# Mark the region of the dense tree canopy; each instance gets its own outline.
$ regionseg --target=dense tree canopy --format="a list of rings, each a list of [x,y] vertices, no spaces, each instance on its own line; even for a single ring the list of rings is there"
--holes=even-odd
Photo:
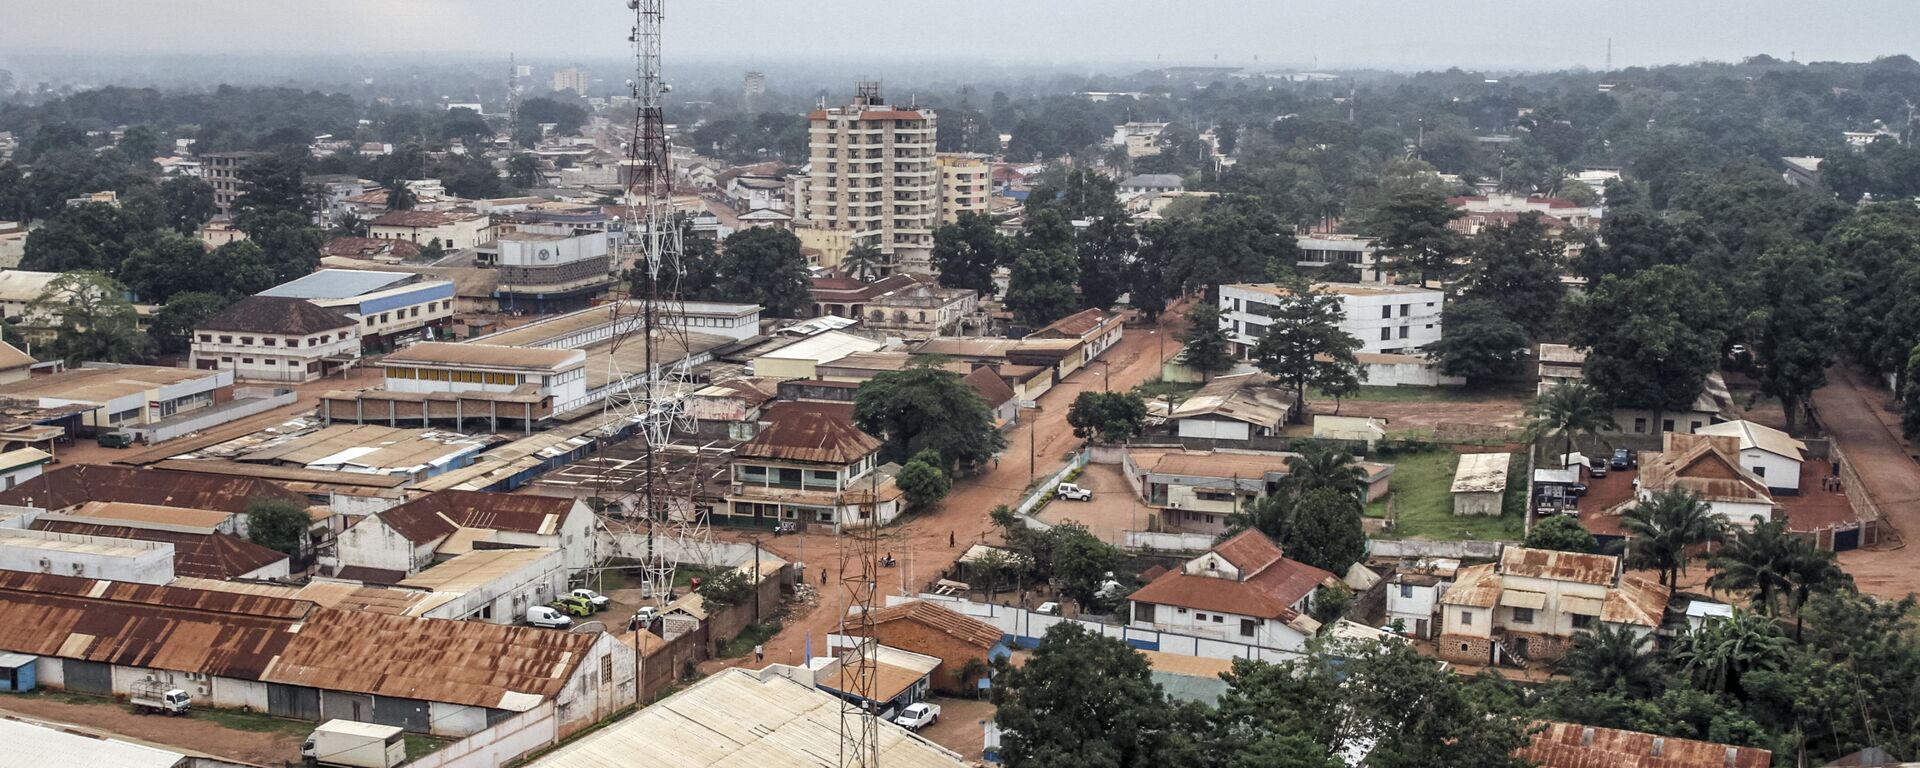
[[[993,415],[985,402],[959,374],[929,365],[915,365],[900,371],[882,373],[862,384],[856,392],[854,419],[862,429],[885,440],[881,460],[903,462],[929,449],[941,455],[945,467],[957,467],[964,472],[975,471],[1007,445],[1005,438],[995,429]]]

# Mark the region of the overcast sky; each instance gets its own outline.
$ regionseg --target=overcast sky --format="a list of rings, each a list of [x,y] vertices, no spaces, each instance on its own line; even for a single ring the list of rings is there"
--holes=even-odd
[[[1859,60],[1920,49],[1920,0],[1738,0],[1595,0],[1563,2],[1492,0],[679,0],[668,0],[669,57],[785,60],[802,57],[880,63],[889,57],[910,56],[1030,63],[1102,62],[1225,63],[1280,67],[1435,68],[1449,66],[1538,69],[1603,65],[1608,37],[1613,37],[1615,66],[1734,59],[1761,52],[1802,60]],[[31,51],[403,53],[408,50],[595,59],[622,54],[630,14],[618,0],[0,0],[0,50]]]

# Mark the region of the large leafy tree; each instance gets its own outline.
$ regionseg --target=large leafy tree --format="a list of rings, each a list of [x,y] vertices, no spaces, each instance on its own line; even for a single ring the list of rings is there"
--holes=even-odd
[[[1325,717],[1325,713],[1338,710],[1342,694],[1340,682],[1329,666],[1308,661],[1271,664],[1236,658],[1231,671],[1222,676],[1229,686],[1209,715],[1211,736],[1208,749],[1223,768],[1338,768],[1346,764],[1337,757],[1348,744],[1340,719]]]
[[[1663,491],[1652,494],[1651,499],[1640,502],[1623,514],[1620,524],[1627,535],[1624,545],[1629,567],[1659,571],[1661,585],[1677,585],[1677,575],[1684,573],[1691,556],[1689,551],[1696,546],[1718,541],[1723,537],[1724,524],[1707,503],[1694,494],[1684,491]]]
[[[22,269],[57,272],[80,271],[110,272],[117,269],[132,252],[152,239],[153,233],[141,224],[133,213],[101,203],[89,203],[62,209],[42,226],[28,233],[21,265]]]
[[[1157,320],[1172,299],[1183,294],[1187,286],[1191,270],[1183,260],[1182,231],[1177,223],[1165,221],[1147,222],[1138,231],[1139,249],[1126,274],[1130,304],[1141,310],[1149,319]]]
[[[1909,354],[1903,373],[1901,387],[1901,401],[1903,434],[1909,439],[1920,438],[1920,345],[1916,345]]]
[[[1080,393],[1070,406],[1067,419],[1077,437],[1112,444],[1124,442],[1140,435],[1145,427],[1147,411],[1144,401],[1139,394],[1128,392],[1088,392]]]
[[[1520,327],[1531,339],[1546,336],[1559,312],[1566,289],[1560,278],[1565,246],[1551,235],[1539,214],[1528,211],[1510,225],[1496,225],[1482,230],[1469,244],[1473,262],[1464,293],[1465,298],[1488,300],[1508,319]],[[1456,333],[1450,316],[1447,327],[1449,337]],[[1456,305],[1448,305],[1450,313]]]
[[[1187,326],[1181,333],[1180,340],[1183,345],[1180,359],[1187,366],[1200,372],[1204,378],[1210,379],[1214,373],[1230,370],[1235,362],[1230,347],[1231,340],[1227,331],[1222,325],[1222,311],[1216,303],[1202,301],[1194,303],[1185,314]]]
[[[1516,371],[1527,350],[1530,339],[1526,328],[1512,319],[1493,300],[1471,299],[1447,304],[1443,311],[1444,337],[1425,346],[1425,351],[1435,358],[1444,374],[1476,379],[1505,375]]]
[[[1348,498],[1359,504],[1363,498],[1366,488],[1366,472],[1352,454],[1331,445],[1317,443],[1306,447],[1298,454],[1285,457],[1287,473],[1281,484],[1284,491],[1301,496],[1313,491],[1328,490]]]
[[[1366,553],[1366,539],[1361,520],[1361,507],[1352,496],[1327,488],[1315,488],[1295,496],[1290,520],[1281,537],[1282,546],[1290,559],[1327,570],[1341,576]]]
[[[190,347],[192,329],[230,304],[224,296],[204,292],[190,291],[173,294],[156,314],[150,328],[149,333],[161,353],[176,354],[186,352]]]
[[[1763,298],[1752,305],[1748,324],[1753,342],[1755,373],[1763,393],[1778,398],[1784,409],[1788,431],[1794,432],[1812,392],[1826,383],[1826,366],[1831,362],[1840,333],[1840,325],[1846,311],[1836,273],[1827,257],[1813,249],[1804,247],[1771,251],[1756,262],[1755,271]]]
[[[938,501],[946,495],[951,488],[951,482],[944,467],[944,459],[937,451],[925,450],[904,464],[896,477],[896,482],[910,505],[914,507],[923,507]]]
[[[994,279],[995,269],[1012,263],[1014,252],[1013,242],[1000,233],[991,217],[965,212],[956,221],[942,226],[935,231],[931,260],[939,275],[940,284],[947,287],[973,289],[986,298],[995,295],[998,289]]]
[[[753,302],[762,305],[768,314],[777,317],[798,317],[807,313],[812,300],[805,259],[798,238],[789,231],[764,228],[739,230],[727,237],[717,262],[717,278],[713,287],[702,293],[710,298]]]
[[[1253,351],[1256,368],[1274,376],[1295,394],[1295,404],[1290,418],[1295,421],[1305,420],[1306,391],[1311,387],[1336,397],[1357,392],[1364,375],[1355,355],[1362,343],[1343,329],[1344,311],[1338,298],[1295,280],[1268,310],[1271,321],[1264,330]]]
[[[1009,768],[1154,768],[1205,763],[1196,743],[1198,713],[1170,702],[1152,678],[1146,659],[1123,642],[1087,630],[1072,622],[1063,622],[1049,630],[1024,665],[997,662],[992,698],[997,710],[994,720],[1002,730],[1001,760]]]
[[[1700,689],[1715,693],[1739,693],[1742,676],[1757,670],[1777,670],[1788,661],[1788,643],[1772,620],[1764,616],[1736,609],[1731,616],[1712,620],[1679,636],[1670,650],[1677,671],[1686,676]]]
[[[278,498],[261,498],[249,502],[246,509],[249,538],[255,543],[282,553],[297,556],[304,550],[312,520],[306,508],[290,500]]]
[[[1528,742],[1528,716],[1513,685],[1489,674],[1464,681],[1406,643],[1384,642],[1347,650],[1343,666],[1347,675],[1345,708],[1335,710],[1352,718],[1359,735],[1375,742],[1366,764],[1374,768],[1437,768],[1441,766],[1479,766],[1487,768],[1523,768],[1529,764],[1513,754]]]
[[[210,220],[216,211],[215,195],[212,186],[200,179],[184,176],[176,176],[160,184],[158,188],[165,204],[166,226],[183,235],[191,235]]]
[[[127,288],[102,273],[81,271],[64,273],[50,281],[40,295],[28,305],[28,314],[53,318],[57,330],[51,352],[71,365],[87,362],[129,363],[143,360],[149,350],[150,338],[139,328],[137,312],[126,298]]]
[[[1718,367],[1726,323],[1725,304],[1719,292],[1690,268],[1658,265],[1627,278],[1603,278],[1586,303],[1574,341],[1590,350],[1584,366],[1586,379],[1613,405],[1646,408],[1659,412],[1688,410],[1700,395],[1707,375]]]
[[[1138,240],[1124,212],[1117,211],[1093,218],[1078,237],[1079,283],[1083,307],[1106,309],[1113,306],[1125,289],[1125,275],[1138,247]]]
[[[1030,217],[1017,256],[1011,264],[1009,287],[1005,302],[1022,324],[1037,328],[1074,312],[1080,304],[1073,288],[1079,276],[1079,264],[1071,227],[1059,211],[1051,207],[1044,207]]]
[[[1555,550],[1582,553],[1592,553],[1597,545],[1595,537],[1581,525],[1577,518],[1566,516],[1552,516],[1534,523],[1526,535],[1523,545],[1529,548]]]
[[[883,373],[862,384],[855,394],[854,420],[863,430],[885,440],[881,458],[887,461],[905,461],[930,448],[943,458],[943,466],[960,468],[964,472],[974,471],[1005,447],[1006,440],[994,427],[994,417],[984,401],[959,374],[926,365],[915,365],[902,370]]]
[[[320,189],[306,182],[307,162],[301,156],[283,155],[268,155],[252,159],[238,170],[239,194],[235,201],[234,224],[251,235],[270,226],[282,226],[287,220],[309,221],[320,199]]]
[[[1455,260],[1464,250],[1463,237],[1449,225],[1464,214],[1448,202],[1444,194],[1426,190],[1411,190],[1395,196],[1375,211],[1365,224],[1368,233],[1374,236],[1386,269],[1402,275],[1415,275],[1422,284],[1434,280],[1446,280],[1458,271]]]
[[[1050,542],[1048,567],[1054,584],[1059,591],[1084,609],[1094,603],[1102,584],[1120,561],[1121,553],[1117,548],[1102,541],[1084,526],[1074,523],[1066,523],[1047,531]]]

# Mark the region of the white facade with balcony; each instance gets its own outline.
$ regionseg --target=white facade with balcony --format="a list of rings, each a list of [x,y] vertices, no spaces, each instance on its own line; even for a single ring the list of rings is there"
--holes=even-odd
[[[1358,352],[1389,354],[1412,354],[1443,337],[1442,318],[1444,294],[1438,290],[1396,285],[1323,283],[1314,287],[1337,296],[1343,310],[1342,328],[1361,342]],[[1245,359],[1271,322],[1267,312],[1288,294],[1284,286],[1266,283],[1221,285],[1219,299],[1222,312],[1222,327],[1228,330],[1236,354]]]

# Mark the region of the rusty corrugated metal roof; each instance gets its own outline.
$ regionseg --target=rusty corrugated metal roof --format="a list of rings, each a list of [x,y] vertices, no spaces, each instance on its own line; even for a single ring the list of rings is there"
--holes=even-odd
[[[1765,768],[1772,765],[1769,750],[1728,745],[1564,722],[1549,722],[1517,756],[1546,768]]]
[[[844,414],[852,409],[840,404],[796,403],[782,403],[768,413],[771,423],[752,440],[738,447],[735,454],[740,457],[843,465],[853,463],[878,450],[882,442],[862,431]]]
[[[600,636],[478,622],[412,618],[323,608],[315,610],[293,641],[261,679],[271,682],[520,711],[557,695]]]
[[[1503,584],[1495,572],[1493,563],[1460,568],[1457,573],[1457,579],[1441,597],[1440,603],[1446,605],[1460,605],[1473,607],[1490,608],[1497,604]]]
[[[255,680],[292,640],[291,625],[314,609],[310,603],[263,596],[213,592],[8,571],[0,573],[0,649],[23,653]]]
[[[426,543],[450,534],[463,527],[546,535],[556,534],[575,503],[575,499],[524,494],[508,494],[455,490],[440,490],[380,513],[377,518],[413,543]]]
[[[181,471],[133,468],[111,465],[70,465],[46,473],[0,494],[0,504],[60,510],[91,501],[106,501],[243,513],[252,500],[258,498],[281,498],[308,506],[306,498],[273,483],[249,477],[212,475]]]
[[[1502,550],[1499,572],[1504,575],[1576,582],[1599,585],[1611,585],[1617,569],[1617,558],[1611,556],[1509,546]]]

